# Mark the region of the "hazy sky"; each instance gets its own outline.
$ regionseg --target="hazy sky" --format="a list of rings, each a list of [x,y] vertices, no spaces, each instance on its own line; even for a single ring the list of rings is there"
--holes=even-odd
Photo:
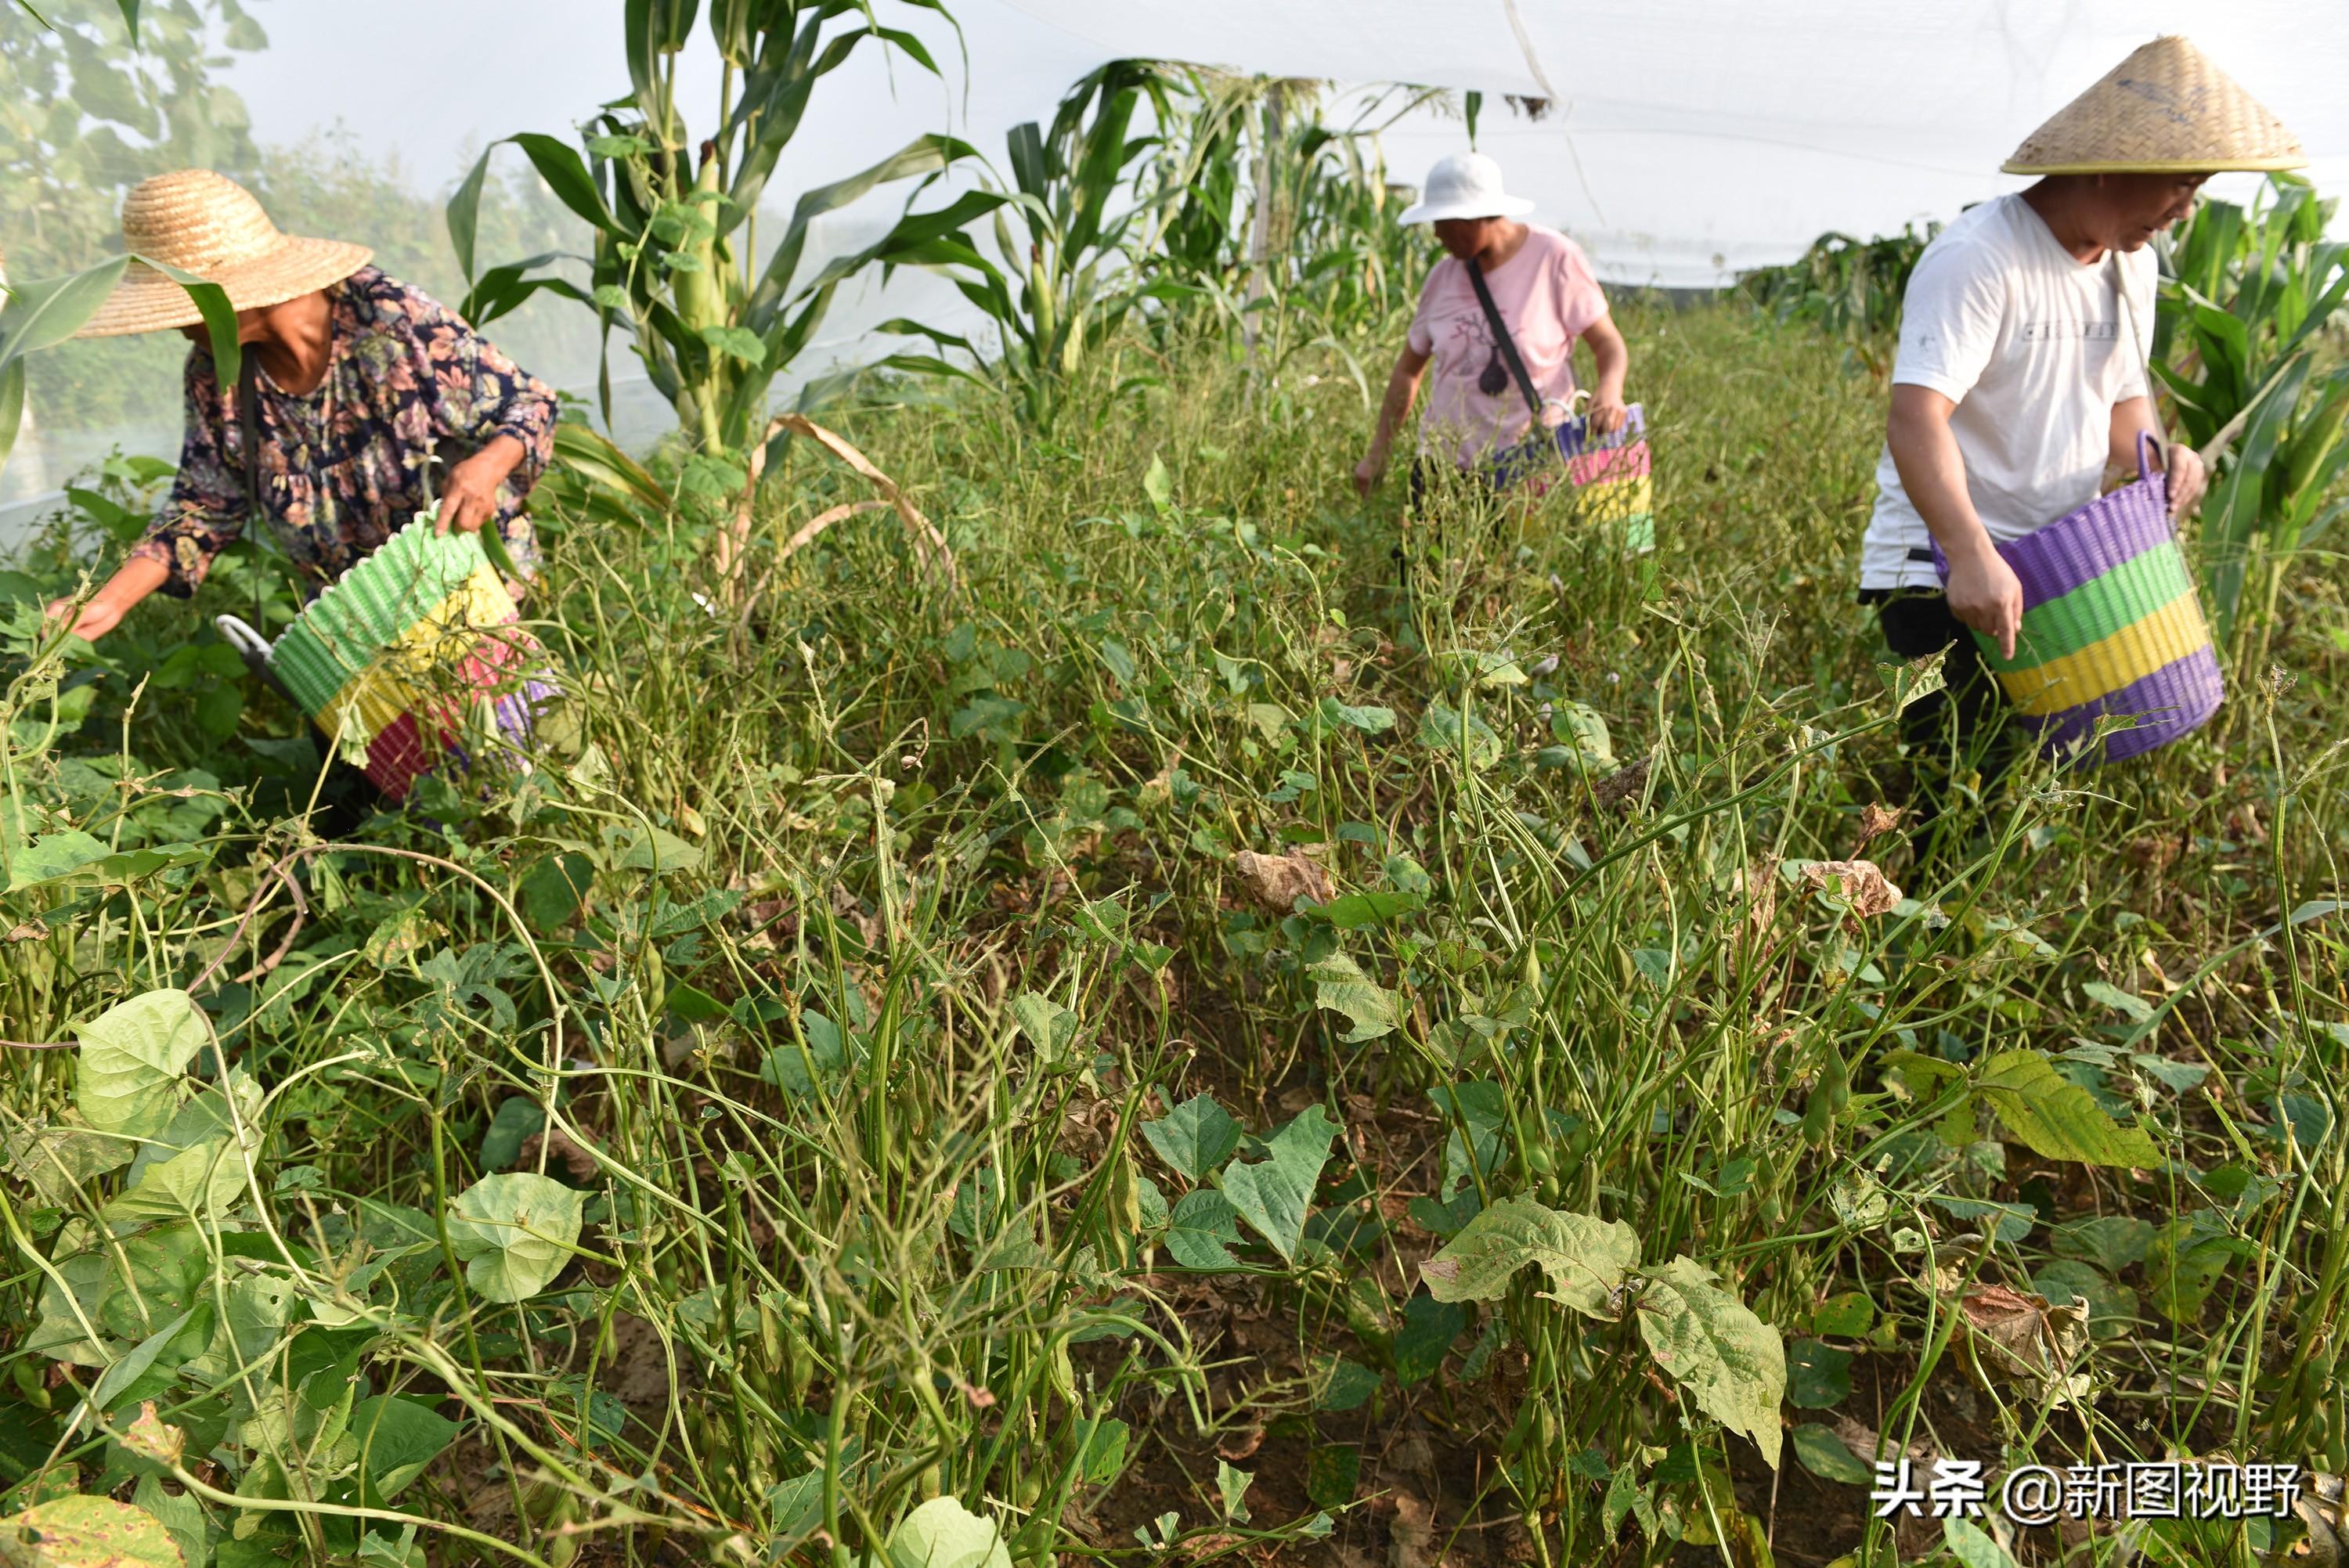
[[[375,146],[397,149],[418,186],[432,191],[461,175],[471,150],[524,129],[564,134],[603,102],[628,92],[618,0],[259,0],[251,7],[270,34],[269,50],[236,57],[229,79],[245,98],[261,140],[291,141],[338,120]],[[920,133],[953,129],[995,158],[1008,125],[1049,111],[1064,86],[1097,62],[1097,50],[994,0],[958,0],[971,49],[969,114],[964,113],[964,73],[954,33],[933,15],[883,5],[884,21],[907,26],[931,46],[946,82],[901,59],[893,64],[870,42],[819,88],[776,190],[786,191],[854,172]],[[701,25],[681,67],[680,99],[698,135],[715,111],[719,68]],[[352,57],[371,33],[388,33],[379,69]],[[396,33],[385,27],[386,12],[397,13]]]

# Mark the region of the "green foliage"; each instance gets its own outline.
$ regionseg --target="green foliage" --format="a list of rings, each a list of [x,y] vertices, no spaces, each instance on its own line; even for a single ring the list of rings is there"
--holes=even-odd
[[[139,48],[128,50],[126,26],[136,8],[108,0],[44,0],[37,9],[0,6],[0,181],[12,194],[0,207],[0,284],[24,284],[80,273],[121,247],[117,215],[121,194],[146,176],[194,165],[248,178],[260,162],[243,101],[214,76],[228,56],[265,47],[265,33],[237,0],[206,0],[150,10],[136,31]],[[41,423],[96,429],[152,402],[137,388],[169,383],[180,353],[176,341],[133,338],[77,344],[67,352],[16,367],[0,361],[0,463],[5,463],[28,407]]]
[[[1907,282],[1924,249],[1940,231],[1936,221],[1920,235],[1906,225],[1900,234],[1861,241],[1837,232],[1820,235],[1795,263],[1741,273],[1737,286],[1759,308],[1779,322],[1805,321],[1845,345],[1851,359],[1880,381],[1891,369],[1890,340],[1896,335]]]
[[[1211,1170],[1222,1164],[1237,1148],[1241,1135],[1238,1126],[1213,1098],[1202,1093],[1179,1105],[1164,1118],[1143,1124],[1142,1130],[1152,1149],[1174,1171],[1194,1182],[1203,1181]]]
[[[1222,1190],[1235,1210],[1287,1260],[1294,1260],[1303,1238],[1307,1212],[1337,1128],[1318,1105],[1308,1108],[1267,1141],[1268,1159],[1256,1162],[1235,1162],[1223,1172]]]
[[[1421,1270],[1432,1293],[1438,1301],[1482,1301],[1500,1296],[1517,1272],[1530,1263],[1540,1265],[1552,1288],[1541,1295],[1588,1316],[1610,1319],[1617,1315],[1614,1296],[1638,1263],[1638,1239],[1621,1222],[1602,1222],[1588,1216],[1554,1212],[1529,1198],[1512,1198],[1485,1207]]]
[[[465,1262],[468,1285],[492,1302],[523,1302],[544,1289],[570,1262],[583,1223],[583,1194],[540,1174],[517,1172],[487,1176],[454,1199],[446,1222],[450,1244],[458,1258]]]
[[[2085,1088],[2060,1078],[2048,1057],[2029,1051],[2011,1051],[1992,1057],[1977,1082],[1978,1091],[2020,1141],[2043,1157],[2095,1164],[2150,1169],[2159,1165],[2161,1156],[2143,1129],[2118,1127]]]
[[[1639,1279],[1639,1240],[1628,1225],[1551,1210],[1521,1197],[1486,1207],[1421,1269],[1438,1301],[1488,1300],[1504,1295],[1519,1268],[1538,1264],[1553,1288],[1539,1296],[1568,1306],[1585,1317],[1609,1321],[1628,1313],[1660,1367],[1690,1388],[1699,1407],[1728,1429],[1753,1437],[1774,1469],[1778,1464],[1781,1433],[1776,1412],[1788,1383],[1781,1336],[1718,1284],[1716,1274],[1685,1256],[1676,1257]]]
[[[1682,1255],[1656,1269],[1635,1311],[1641,1336],[1659,1366],[1691,1390],[1699,1408],[1728,1429],[1752,1438],[1774,1470],[1778,1465],[1783,1434],[1777,1413],[1787,1382],[1781,1337],[1720,1284],[1715,1272]]]
[[[182,1554],[161,1522],[149,1512],[129,1504],[99,1497],[71,1496],[43,1502],[0,1520],[0,1563],[10,1568],[182,1568]]]
[[[145,993],[119,1004],[78,1028],[81,1049],[78,1065],[76,1103],[84,1119],[96,1129],[134,1139],[155,1139],[171,1122],[181,1077],[207,1040],[206,1020],[185,991],[169,989]]]
[[[2298,175],[2272,174],[2254,209],[2206,200],[2169,249],[2157,334],[2156,372],[2170,395],[2181,436],[2219,463],[2202,512],[2199,560],[2203,596],[2220,645],[2234,648],[2239,623],[2265,642],[2287,562],[2328,528],[2345,505],[2338,482],[2349,458],[2342,429],[2349,416],[2349,376],[2325,330],[2349,291],[2349,245],[2324,237],[2337,202],[2323,199]],[[2241,615],[2247,586],[2252,593],[2250,616]],[[2241,649],[2258,666],[2260,648]]]
[[[886,1556],[887,1568],[1011,1568],[1012,1560],[999,1528],[992,1522],[972,1513],[953,1497],[932,1498],[908,1514],[890,1535]]]

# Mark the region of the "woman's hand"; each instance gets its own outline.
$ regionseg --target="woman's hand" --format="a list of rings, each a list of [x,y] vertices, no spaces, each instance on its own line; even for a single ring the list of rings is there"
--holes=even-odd
[[[499,435],[477,454],[451,467],[443,486],[436,532],[445,536],[452,527],[462,532],[476,532],[497,513],[497,490],[525,453],[522,444],[512,436]]]
[[[118,625],[126,613],[128,606],[113,602],[102,593],[82,605],[70,629],[73,634],[93,642]],[[47,607],[46,619],[53,624],[72,614],[75,607],[73,599],[67,597],[55,600]]]
[[[1628,407],[1619,396],[1602,392],[1594,397],[1588,416],[1588,429],[1594,435],[1602,436],[1611,434],[1624,427],[1628,420]]]
[[[2167,466],[2169,514],[2174,518],[2185,516],[2199,503],[2207,488],[2207,471],[2198,451],[2183,442],[2173,442],[2168,446]]]
[[[1368,453],[1353,470],[1357,492],[1366,499],[1384,475],[1396,433],[1415,397],[1418,383],[1429,357],[1415,352],[1407,343],[1396,360],[1381,406]]]
[[[129,610],[162,585],[170,574],[162,563],[146,556],[134,556],[126,562],[81,609],[69,630],[88,641],[94,641],[118,626]],[[46,609],[46,619],[53,624],[74,612],[74,602],[70,596],[53,601]]]

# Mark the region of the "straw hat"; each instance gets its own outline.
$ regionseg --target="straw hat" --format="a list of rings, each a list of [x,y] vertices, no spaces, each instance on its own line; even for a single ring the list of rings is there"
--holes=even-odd
[[[2144,46],[2029,136],[2001,169],[2007,173],[2044,175],[2123,172],[2182,173],[2295,169],[2308,162],[2298,141],[2279,120],[2181,36],[2163,36]]]
[[[345,279],[367,261],[372,252],[363,245],[281,234],[254,196],[238,183],[208,170],[183,170],[151,177],[135,187],[125,199],[121,218],[125,250],[222,285],[237,310],[255,309],[275,304]],[[181,327],[200,322],[202,314],[181,287],[163,273],[134,260],[117,288],[77,336],[114,336]]]
[[[1535,201],[1505,193],[1499,165],[1488,156],[1472,151],[1443,158],[1432,168],[1421,200],[1400,214],[1399,222],[1405,225],[1454,219],[1516,216],[1535,210]]]

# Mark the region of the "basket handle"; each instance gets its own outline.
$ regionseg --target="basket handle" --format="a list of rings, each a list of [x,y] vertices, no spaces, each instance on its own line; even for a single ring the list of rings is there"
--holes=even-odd
[[[2137,433],[2136,452],[2140,481],[2152,480],[2157,473],[2162,473],[2166,480],[2166,464],[2162,462],[2159,444],[2151,431],[2141,429]]]
[[[222,638],[249,659],[256,655],[264,661],[269,660],[274,653],[273,644],[258,631],[238,617],[229,614],[222,614],[215,617],[215,625]]]

